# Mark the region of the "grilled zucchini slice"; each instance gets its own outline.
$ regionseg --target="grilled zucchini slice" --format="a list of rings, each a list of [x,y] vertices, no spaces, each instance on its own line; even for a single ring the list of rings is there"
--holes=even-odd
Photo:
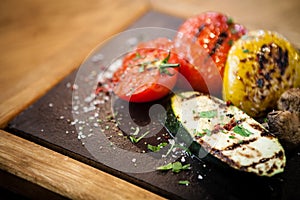
[[[191,140],[187,140],[195,150],[195,142],[198,146],[198,150],[204,150],[216,158],[222,161],[231,167],[235,169],[256,174],[260,176],[271,176],[283,172],[286,164],[286,159],[284,150],[276,137],[271,134],[259,123],[238,108],[232,105],[227,105],[226,102],[211,96],[201,94],[193,91],[194,92],[185,92],[177,93],[171,97],[170,104],[169,119],[167,125],[173,133],[181,128],[185,130]]]

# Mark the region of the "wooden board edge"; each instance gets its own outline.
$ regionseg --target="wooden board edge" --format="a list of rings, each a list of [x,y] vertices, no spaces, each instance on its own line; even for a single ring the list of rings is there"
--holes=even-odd
[[[73,159],[41,146],[4,131],[0,129],[0,167],[1,169],[38,185],[68,198],[75,199],[163,199],[163,198],[151,192],[118,178],[87,165]]]

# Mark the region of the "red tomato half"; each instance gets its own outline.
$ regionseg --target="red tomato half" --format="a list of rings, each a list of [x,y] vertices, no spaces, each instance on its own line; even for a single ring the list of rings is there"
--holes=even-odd
[[[175,38],[175,45],[179,54],[186,58],[187,64],[181,66],[180,71],[186,79],[187,79],[194,89],[203,92],[210,92],[217,93],[221,91],[223,74],[228,53],[232,43],[246,33],[246,29],[242,26],[233,22],[233,20],[227,16],[223,14],[215,12],[207,12],[188,19],[179,27],[177,36]]]
[[[146,102],[156,100],[161,98],[169,93],[176,83],[178,74],[179,62],[178,58],[172,51],[171,53],[172,43],[168,39],[158,38],[157,40],[141,43],[135,50],[124,57],[122,67],[115,72],[113,78],[113,82],[115,83],[114,92],[116,95],[125,100],[132,102]]]

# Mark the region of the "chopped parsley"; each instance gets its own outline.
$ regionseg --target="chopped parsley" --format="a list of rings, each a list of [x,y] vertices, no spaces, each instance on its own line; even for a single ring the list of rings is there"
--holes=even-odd
[[[161,143],[156,146],[149,144],[148,143],[147,148],[153,152],[156,152],[161,151],[159,150],[166,146],[169,144],[165,142],[164,142],[162,143]]]
[[[243,53],[248,53],[251,52],[247,49],[243,49]]]
[[[230,139],[234,139],[236,138],[232,135],[230,135],[229,137]]]
[[[137,51],[134,59],[135,60],[137,60],[142,58],[141,54],[138,52]]]
[[[202,118],[213,118],[217,116],[217,110],[212,110],[208,111],[205,111],[199,112],[199,116]]]
[[[191,183],[187,180],[180,180],[178,183],[178,184],[183,185],[189,186],[188,185]]]
[[[202,130],[206,133],[204,134],[208,134],[206,135],[211,136],[211,130],[207,129]]]
[[[233,41],[232,39],[228,41],[228,45],[232,46],[234,42]]]
[[[198,131],[197,132],[195,128],[194,131],[194,136],[197,137],[203,137],[204,135],[204,134]]]
[[[228,25],[235,23],[234,22],[233,18],[229,17],[226,22]]]
[[[234,132],[240,135],[245,137],[249,137],[252,133],[248,130],[241,126],[235,126],[233,129]]]
[[[165,171],[169,170],[172,170],[172,172],[177,173],[178,173],[183,170],[187,170],[190,169],[190,164],[182,165],[182,163],[178,161],[177,162],[171,163],[169,163],[166,165],[161,166],[156,169],[159,170]]]
[[[132,136],[129,136],[130,139],[132,143],[137,143],[142,139],[148,134],[149,134],[150,131],[146,131],[145,133],[138,138],[135,137],[131,135]]]
[[[207,129],[203,129],[203,132],[197,131],[195,128],[194,131],[194,136],[197,137],[203,137],[205,135],[211,136],[212,133],[211,130]]]

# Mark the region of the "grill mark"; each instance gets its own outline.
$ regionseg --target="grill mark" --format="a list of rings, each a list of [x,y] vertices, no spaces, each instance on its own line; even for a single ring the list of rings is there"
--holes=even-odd
[[[282,160],[284,155],[283,151],[281,150],[273,155],[272,157],[267,158],[263,158],[258,161],[247,166],[242,166],[240,163],[236,162],[227,156],[225,156],[222,152],[222,150],[220,150],[210,147],[207,143],[200,139],[199,139],[197,140],[196,140],[205,150],[217,158],[226,163],[234,168],[238,169],[242,171],[248,171],[247,169],[253,167],[251,168],[255,168],[255,166],[259,164],[264,163],[272,159],[278,158]],[[275,164],[273,164],[271,168],[265,173],[270,174],[275,170],[279,168],[284,168],[284,165],[278,166]],[[259,170],[258,172],[259,174],[263,174],[263,171]],[[249,143],[251,143],[251,140],[249,140]]]
[[[279,158],[281,161],[283,158],[284,154],[282,150],[280,150],[280,151],[276,153],[272,156],[268,158],[263,158],[261,159],[257,162],[255,162],[247,166],[242,166],[241,168],[242,170],[246,170],[248,168],[255,168],[256,165],[260,164],[265,163],[272,159]],[[275,168],[273,165],[271,169],[274,168],[275,170]],[[267,171],[267,172],[268,173],[270,170]],[[277,165],[276,168],[278,167]]]
[[[250,124],[249,124],[252,128],[261,132],[265,131],[264,130],[261,126],[257,124],[252,123]]]
[[[217,158],[226,163],[230,165],[231,166],[236,166],[238,169],[239,167],[238,163],[237,163],[228,157],[224,155],[223,156],[222,150],[220,150],[213,148],[207,143],[200,139],[199,139],[197,140],[196,140],[201,146],[202,147],[208,152]]]
[[[264,129],[261,133],[262,138],[263,137],[274,138],[275,136],[271,133],[265,130]]]
[[[219,36],[214,46],[209,54],[209,56],[211,56],[216,53],[216,50],[221,46],[224,41],[228,36],[229,35],[225,32],[222,32]]]
[[[249,140],[244,140],[240,143],[235,143],[229,146],[228,146],[224,149],[225,151],[232,150],[233,150],[242,146],[242,145],[246,145],[256,141],[257,139],[258,138],[254,138]]]
[[[190,99],[196,98],[202,95],[200,93],[196,93],[188,97],[184,97],[183,95],[182,99],[182,103],[184,101],[192,100]]]
[[[261,135],[263,137],[274,138],[274,135],[269,132],[257,124],[249,124],[252,128],[257,130],[261,132],[260,136]]]
[[[207,25],[203,24],[200,26],[199,27],[197,31],[194,36],[193,41],[194,42],[197,40],[201,33],[204,29],[206,26]]]

